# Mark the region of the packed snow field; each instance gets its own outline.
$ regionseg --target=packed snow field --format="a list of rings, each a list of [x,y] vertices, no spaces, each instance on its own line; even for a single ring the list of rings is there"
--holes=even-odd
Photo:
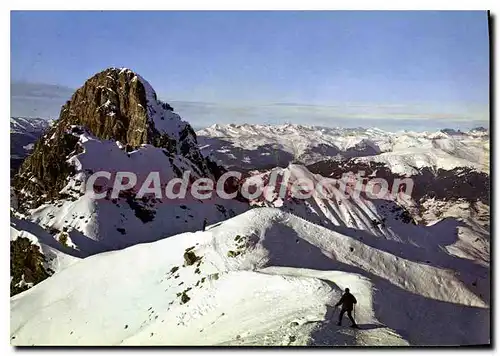
[[[137,245],[123,250],[92,256],[75,263],[27,291],[11,298],[11,338],[14,345],[355,345],[453,345],[489,343],[489,301],[481,299],[465,282],[471,263],[455,261],[455,270],[439,265],[439,261],[426,262],[412,256],[401,257],[397,244],[382,239],[376,248],[345,234],[318,226],[291,214],[272,208],[257,208],[208,228],[205,232],[185,233],[152,243]],[[362,330],[354,330],[336,326],[337,312],[333,307],[346,286],[357,296],[356,319]],[[439,246],[423,245],[412,247],[430,258],[439,254]],[[401,253],[410,246],[400,244]],[[192,252],[190,258],[184,258],[185,252]],[[489,288],[487,282],[480,287]]]

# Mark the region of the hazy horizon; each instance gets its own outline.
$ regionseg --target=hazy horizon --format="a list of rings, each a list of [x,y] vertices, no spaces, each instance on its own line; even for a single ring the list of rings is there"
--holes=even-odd
[[[335,110],[339,107],[313,105],[302,103],[270,103],[238,105],[239,104],[223,104],[211,102],[187,101],[168,100],[178,114],[196,130],[208,127],[214,124],[283,124],[287,123],[318,126],[351,128],[360,127],[375,127],[390,131],[406,130],[421,131],[428,131],[449,128],[465,131],[478,126],[489,128],[489,121],[477,120],[460,121],[427,119],[423,120],[419,118],[398,120],[393,118],[385,120],[382,115],[378,118],[364,118],[360,115],[357,119],[342,117],[335,117]],[[36,117],[48,119],[57,119],[62,105],[68,100],[76,89],[50,84],[14,82],[11,85],[11,117]],[[160,93],[159,99],[166,100]]]
[[[180,115],[195,127],[232,123],[257,123],[278,124],[286,122],[324,126],[375,127],[394,130],[409,129],[421,131],[447,127],[461,129],[489,125],[489,50],[488,17],[486,11],[293,11],[286,12],[238,11],[170,11],[36,12],[12,11],[11,16],[11,116],[58,117],[60,106],[93,74],[112,66],[131,68],[150,82],[160,98],[172,104]]]

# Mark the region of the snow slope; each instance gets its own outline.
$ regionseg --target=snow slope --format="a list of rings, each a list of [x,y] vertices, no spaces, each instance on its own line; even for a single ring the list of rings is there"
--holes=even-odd
[[[369,199],[363,194],[355,194],[350,190],[346,190],[348,194],[344,194],[338,189],[334,189],[335,180],[311,173],[305,166],[295,164],[291,164],[286,168],[275,168],[267,172],[251,176],[248,180],[254,184],[260,186],[265,193],[258,199],[251,202],[255,205],[277,207],[285,211],[290,212],[311,222],[327,227],[337,226],[350,229],[356,229],[372,235],[400,241],[410,241],[417,235],[424,233],[421,227],[416,227],[403,221],[400,217],[403,207],[410,207],[414,204],[410,196],[399,194],[394,196],[389,193],[378,199]],[[313,181],[313,187],[318,187],[321,182],[327,182],[322,185],[329,197],[321,196],[317,190],[312,191],[311,196],[306,199],[294,199],[287,195],[284,199],[277,195],[281,186],[270,186],[270,178],[274,173],[278,177],[277,181],[281,182],[284,177],[288,177],[288,185],[291,186],[301,180]],[[356,184],[354,180],[347,183],[349,189],[354,188]],[[374,224],[374,220],[381,223],[383,219],[385,224]]]
[[[202,172],[187,159],[180,155],[172,156],[165,154],[164,150],[150,145],[144,145],[135,151],[127,152],[119,142],[98,139],[86,130],[76,132],[83,151],[68,158],[68,163],[75,167],[75,174],[67,179],[68,183],[60,192],[68,195],[58,200],[46,203],[28,212],[28,219],[40,225],[59,230],[68,229],[69,243],[79,254],[90,255],[104,251],[118,249],[142,242],[149,242],[186,231],[195,231],[200,228],[205,218],[211,223],[217,222],[245,211],[249,205],[233,200],[224,200],[217,198],[202,201],[189,196],[180,200],[157,199],[151,197],[143,201],[132,196],[121,195],[116,199],[105,198],[94,199],[85,184],[87,180],[94,172],[102,171],[111,172],[111,180],[96,181],[96,186],[101,185],[103,191],[112,189],[115,172],[132,172],[136,174],[138,183],[133,190],[137,193],[150,172],[159,172],[163,193],[167,183],[178,176],[176,172],[190,171],[193,178],[202,177]]]
[[[11,343],[15,345],[323,345],[457,345],[489,343],[489,280],[487,268],[480,269],[471,261],[446,254],[438,243],[419,246],[384,239],[360,240],[353,234],[324,228],[274,208],[257,208],[210,227],[206,232],[185,233],[158,241],[86,258],[26,291],[11,298]],[[357,298],[356,317],[363,330],[357,331],[334,325],[338,314],[333,308],[345,287],[349,287]],[[482,281],[474,286],[469,283],[474,278]],[[187,251],[195,254],[189,258],[182,258]],[[441,232],[436,228],[436,238]]]
[[[170,110],[167,110],[161,105],[162,103],[158,101],[156,93],[148,81],[146,81],[143,77],[136,75],[145,88],[147,104],[148,115],[154,126],[161,134],[167,134],[171,139],[175,139],[177,142],[181,141],[181,134],[189,125],[188,123],[182,120],[178,114]],[[130,70],[122,67],[121,71],[130,71]],[[189,143],[195,143],[194,141]]]
[[[391,194],[391,192],[377,199],[368,198],[363,192],[357,195],[348,187],[355,187],[356,180],[347,183],[347,196],[327,185],[334,180],[310,172],[305,166],[291,164],[286,168],[279,168],[247,178],[255,185],[259,185],[264,193],[261,198],[251,201],[251,205],[260,206],[275,207],[300,217],[314,224],[347,234],[373,246],[377,247],[381,239],[389,241],[395,246],[403,246],[394,243],[403,243],[406,247],[405,255],[426,259],[418,248],[445,245],[447,253],[474,261],[483,266],[488,266],[490,259],[489,243],[490,239],[490,211],[489,206],[478,201],[470,201],[463,199],[452,199],[448,200],[426,199],[417,204],[408,193]],[[287,195],[284,199],[278,196],[279,185],[271,186],[270,181],[273,173],[277,173],[279,183],[287,176],[290,187],[299,180],[306,179],[314,183],[314,188],[324,181],[325,192],[331,197],[324,197],[314,190],[308,199],[294,199]],[[445,254],[438,254],[435,259],[453,268],[455,262]]]
[[[323,160],[332,159],[362,157],[357,159],[368,161],[385,162],[395,173],[414,174],[419,167],[432,167],[450,169],[460,166],[468,166],[488,172],[489,147],[489,132],[475,130],[460,135],[448,134],[444,131],[432,132],[413,132],[409,131],[389,132],[374,128],[331,128],[302,125],[257,125],[241,124],[218,125],[216,124],[197,132],[198,140],[203,153],[212,156],[221,163],[230,167],[237,166],[248,169],[270,168],[278,165],[285,166],[294,161],[309,164]]]

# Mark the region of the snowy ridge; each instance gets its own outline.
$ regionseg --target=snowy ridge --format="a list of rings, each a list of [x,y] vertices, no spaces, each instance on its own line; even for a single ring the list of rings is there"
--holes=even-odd
[[[277,209],[259,208],[212,226],[205,232],[186,233],[148,244],[137,245],[123,250],[93,256],[69,267],[25,292],[11,298],[11,342],[16,345],[318,345],[455,345],[489,343],[489,280],[471,286],[470,279],[477,278],[470,262],[450,255],[454,268],[441,266],[439,256],[444,252],[437,246],[428,245],[420,250],[427,255],[428,261],[422,261],[414,255],[401,256],[412,245],[381,240],[377,248],[346,234],[329,230]],[[350,287],[358,299],[356,318],[363,329],[355,332],[334,325],[338,314],[332,309],[345,287]],[[187,252],[191,253],[189,261],[185,256]]]
[[[171,110],[167,109],[158,101],[156,93],[150,84],[143,78],[139,75],[136,76],[145,88],[148,108],[148,115],[152,121],[156,130],[157,130],[162,134],[166,134],[173,138],[178,142],[180,139],[181,132],[189,126],[189,124],[181,119],[179,115],[175,113]],[[194,140],[192,143],[195,144]]]
[[[194,199],[191,195],[181,200],[158,199],[152,194],[138,198],[137,193],[152,172],[157,173],[161,181],[161,192],[173,178],[182,178],[189,170],[191,182],[201,177],[214,180],[220,173],[220,167],[203,158],[197,146],[195,133],[187,122],[182,121],[171,106],[156,99],[156,94],[149,84],[129,69],[108,68],[87,80],[62,107],[60,117],[40,139],[29,156],[18,160],[18,165],[22,163],[20,170],[13,169],[11,203],[15,213],[22,213],[15,222],[11,222],[11,253],[16,257],[11,260],[11,296],[68,266],[64,261],[73,261],[72,257],[83,258],[106,251],[121,249],[135,244],[154,241],[183,232],[199,230],[206,219],[208,223],[215,223],[248,210],[248,204],[214,198],[210,201]],[[122,191],[118,197],[112,196],[113,184],[118,172],[133,173],[137,181],[133,189]],[[91,183],[98,192],[104,192],[105,197],[95,198],[91,187],[87,189],[87,181],[95,172],[105,172],[111,176]],[[15,129],[33,132],[37,126],[22,120],[10,120]]]
[[[489,173],[489,140],[483,136],[478,137],[465,135],[459,137],[453,136],[434,136],[430,139],[425,136],[405,136],[396,138],[391,152],[386,152],[379,155],[356,158],[359,161],[372,161],[384,163],[395,173],[409,175],[418,173],[417,169],[424,167],[432,167],[445,169],[449,170],[458,167],[472,167],[477,170]]]
[[[380,145],[381,150],[388,149],[390,144],[390,133],[376,128],[365,129],[361,128],[332,128],[304,125],[287,124],[281,125],[269,125],[233,124],[223,125],[215,124],[207,128],[198,131],[198,135],[210,137],[235,138],[235,145],[250,146],[257,147],[264,142],[271,140],[281,144],[285,147],[293,148],[294,144],[290,141],[300,141],[297,143],[306,145],[310,143],[312,145],[321,143],[334,144],[340,149],[344,151],[354,146],[362,140],[368,140],[372,139],[376,145]]]

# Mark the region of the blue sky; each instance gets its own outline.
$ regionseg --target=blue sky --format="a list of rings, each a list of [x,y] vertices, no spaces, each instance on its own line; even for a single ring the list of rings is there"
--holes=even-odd
[[[131,68],[147,79],[163,99],[170,101],[181,115],[196,126],[218,123],[242,122],[277,123],[287,122],[333,126],[369,126],[422,129],[446,126],[460,128],[488,124],[489,43],[486,12],[336,12],[11,12],[11,81],[53,84],[76,89],[91,75],[110,66]]]

